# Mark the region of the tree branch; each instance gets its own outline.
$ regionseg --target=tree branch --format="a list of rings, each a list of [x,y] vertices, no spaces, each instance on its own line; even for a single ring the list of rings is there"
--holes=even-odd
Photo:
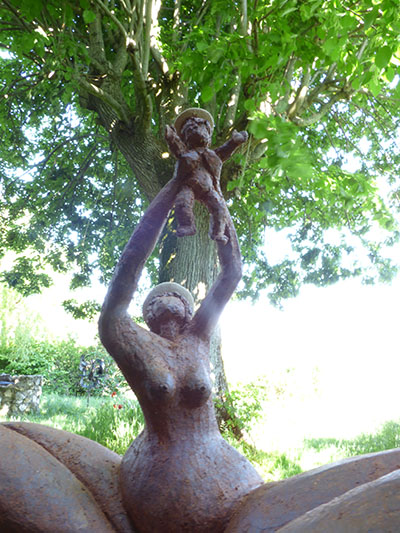
[[[332,96],[332,97],[329,101],[322,105],[319,111],[305,118],[302,118],[298,116],[293,116],[289,119],[295,124],[302,127],[309,126],[320,120],[331,108],[335,103],[344,97],[344,93],[345,92],[341,91]]]
[[[172,37],[172,41],[175,45],[178,41],[179,34],[180,20],[180,16],[181,0],[175,0],[174,3],[173,22]]]
[[[76,75],[74,77],[80,86],[85,90],[91,94],[99,98],[104,102],[110,106],[116,113],[119,119],[123,121],[127,124],[131,123],[122,105],[118,102],[109,94],[101,88],[83,78]]]
[[[108,64],[105,53],[105,48],[103,35],[101,21],[101,17],[97,11],[95,20],[90,24],[89,41],[90,43],[89,52],[91,60],[93,61],[95,65],[102,73],[108,70]]]
[[[243,36],[247,34],[248,26],[247,4],[247,0],[241,0],[241,4],[242,10],[240,21],[240,34]]]
[[[118,18],[105,6],[101,0],[95,0],[95,2],[103,11],[116,25],[125,41],[126,42],[128,37],[127,32],[125,28]]]
[[[329,68],[323,81],[309,93],[308,99],[310,103],[314,101],[316,98],[328,84],[332,81],[333,77],[334,74],[336,70],[337,64],[335,61]]]
[[[235,78],[236,82],[233,89],[231,93],[230,99],[228,103],[228,106],[224,123],[224,129],[228,129],[232,127],[234,123],[236,115],[239,99],[241,88],[241,82],[240,75],[236,73]]]
[[[241,80],[241,76],[238,70],[235,74],[235,83],[231,93],[227,111],[224,123],[224,129],[228,129],[232,127],[234,123],[238,106],[240,93],[242,85]],[[240,18],[239,30],[239,34],[243,37],[247,35],[248,26],[247,7],[247,0],[241,0],[241,6],[242,10]]]
[[[145,21],[145,29],[144,34],[142,56],[142,74],[145,80],[147,78],[148,72],[150,52],[150,40],[152,24],[152,16],[153,0],[145,0],[145,11],[144,15]]]
[[[133,79],[135,87],[135,94],[138,103],[141,108],[141,112],[137,114],[141,122],[141,126],[146,130],[150,127],[152,112],[152,103],[149,94],[148,94],[146,82],[142,72],[140,62],[139,62],[137,49],[135,49],[132,42],[127,49],[129,56],[132,62],[133,70]]]
[[[308,64],[306,71],[303,76],[302,82],[298,90],[294,101],[289,108],[287,114],[288,118],[294,117],[300,113],[306,100],[307,95],[309,90],[311,75],[311,68]]]
[[[289,100],[291,91],[291,83],[293,76],[295,64],[297,58],[292,54],[285,68],[284,76],[284,80],[282,82],[282,87],[286,82],[287,86],[287,89],[282,97],[278,99],[277,104],[273,107],[277,107],[277,105],[284,103],[286,111],[288,104]]]
[[[162,75],[166,75],[169,71],[169,67],[167,62],[158,49],[157,47],[151,46],[150,49],[152,56]]]

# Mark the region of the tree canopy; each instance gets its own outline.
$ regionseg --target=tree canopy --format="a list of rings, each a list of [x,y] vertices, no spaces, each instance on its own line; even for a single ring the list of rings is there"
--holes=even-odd
[[[107,281],[121,250],[144,207],[171,176],[174,163],[164,142],[164,129],[183,107],[199,105],[210,111],[215,119],[214,145],[223,143],[234,129],[250,131],[249,141],[224,168],[221,184],[240,237],[245,264],[243,295],[253,295],[267,286],[273,301],[296,294],[302,283],[328,284],[345,277],[363,274],[365,281],[388,280],[396,272],[385,249],[400,237],[395,215],[398,211],[400,163],[397,134],[400,115],[399,53],[400,15],[396,0],[230,0],[63,0],[0,0],[0,54],[1,201],[0,254],[12,248],[19,255],[12,269],[2,275],[10,285],[27,294],[50,282],[42,270],[46,262],[57,270],[78,267],[73,283],[77,286],[87,283],[96,268]],[[272,264],[263,245],[266,227],[286,231],[292,251],[282,262]],[[182,253],[163,245],[161,267],[177,261]],[[202,265],[212,254],[207,252],[196,267],[202,278]],[[214,268],[212,258],[203,269]],[[364,261],[360,261],[359,249],[364,249]]]

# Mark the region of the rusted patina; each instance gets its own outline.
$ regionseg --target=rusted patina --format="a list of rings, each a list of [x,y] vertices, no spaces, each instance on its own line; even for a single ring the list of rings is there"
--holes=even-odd
[[[228,237],[225,231],[229,215],[220,187],[220,177],[222,165],[242,143],[247,142],[248,136],[246,131],[238,132],[234,130],[230,139],[223,145],[214,150],[210,149],[213,124],[212,116],[206,111],[198,108],[190,108],[181,113],[177,118],[173,127],[166,126],[165,137],[171,151],[177,159],[175,172],[181,181],[181,185],[176,197],[175,210],[178,223],[177,236],[186,236],[195,234],[196,230],[193,212],[193,205],[195,200],[202,202],[210,212],[210,237],[214,240],[225,243]]]
[[[241,260],[238,242],[232,222],[227,211],[224,230],[225,240],[218,239],[217,244],[221,267],[221,274],[193,316],[191,306],[180,289],[172,284],[163,285],[146,301],[144,315],[150,327],[149,331],[134,323],[127,312],[145,261],[152,251],[168,215],[185,180],[185,175],[178,172],[151,204],[127,245],[118,264],[104,304],[99,324],[101,340],[118,364],[141,404],[146,422],[145,429],[128,450],[122,462],[120,478],[124,504],[136,527],[142,532],[220,532],[224,530],[234,506],[245,494],[262,484],[262,480],[248,461],[224,441],[219,432],[213,407],[209,361],[210,336],[222,310],[232,294],[241,276]]]

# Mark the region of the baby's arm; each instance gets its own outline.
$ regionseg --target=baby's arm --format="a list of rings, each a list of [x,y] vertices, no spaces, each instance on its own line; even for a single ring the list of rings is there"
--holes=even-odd
[[[178,135],[174,127],[167,125],[165,131],[165,139],[168,145],[170,150],[174,156],[178,159],[185,153],[189,150],[187,148],[182,140]]]
[[[238,146],[247,141],[248,135],[246,131],[236,132],[238,131],[234,130],[230,139],[220,147],[214,150],[216,153],[223,162],[227,160],[231,156]]]

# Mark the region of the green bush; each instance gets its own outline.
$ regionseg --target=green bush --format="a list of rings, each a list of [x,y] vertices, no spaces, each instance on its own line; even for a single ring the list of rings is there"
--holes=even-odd
[[[6,347],[0,348],[0,367],[3,372],[14,374],[40,374],[44,376],[44,389],[49,392],[53,391],[62,394],[70,393],[75,394],[79,392],[79,363],[81,354],[83,349],[76,345],[75,341],[72,339],[65,341],[51,342],[47,340],[26,339],[24,343],[11,343]]]
[[[266,400],[268,395],[268,387],[264,380],[261,379],[255,382],[237,386],[237,388],[230,390],[223,399],[215,398],[215,407],[218,415],[220,431],[223,435],[228,437],[232,436],[240,440],[246,433],[250,433],[252,428],[257,421],[261,418],[263,409],[263,404]]]
[[[52,368],[53,348],[51,344],[45,341],[36,341],[31,339],[29,343],[24,343],[22,346],[14,343],[2,348],[0,354],[0,363],[2,371],[12,374],[39,374],[48,375]]]
[[[85,356],[89,360],[98,358],[104,360],[106,367],[106,372],[97,389],[91,390],[90,394],[95,396],[108,395],[115,389],[127,388],[126,382],[114,361],[100,345],[89,347],[80,347],[74,339],[63,340],[53,342],[46,340],[36,340],[28,337],[23,343],[12,342],[5,346],[0,346],[0,372],[12,374],[40,374],[44,376],[44,391],[62,394],[85,395],[87,391],[81,384],[81,372],[79,368],[81,356]]]
[[[376,434],[362,434],[351,440],[342,440],[339,445],[346,453],[347,456],[359,455],[381,451],[392,449],[400,447],[400,423],[392,421],[388,421],[378,431]]]

